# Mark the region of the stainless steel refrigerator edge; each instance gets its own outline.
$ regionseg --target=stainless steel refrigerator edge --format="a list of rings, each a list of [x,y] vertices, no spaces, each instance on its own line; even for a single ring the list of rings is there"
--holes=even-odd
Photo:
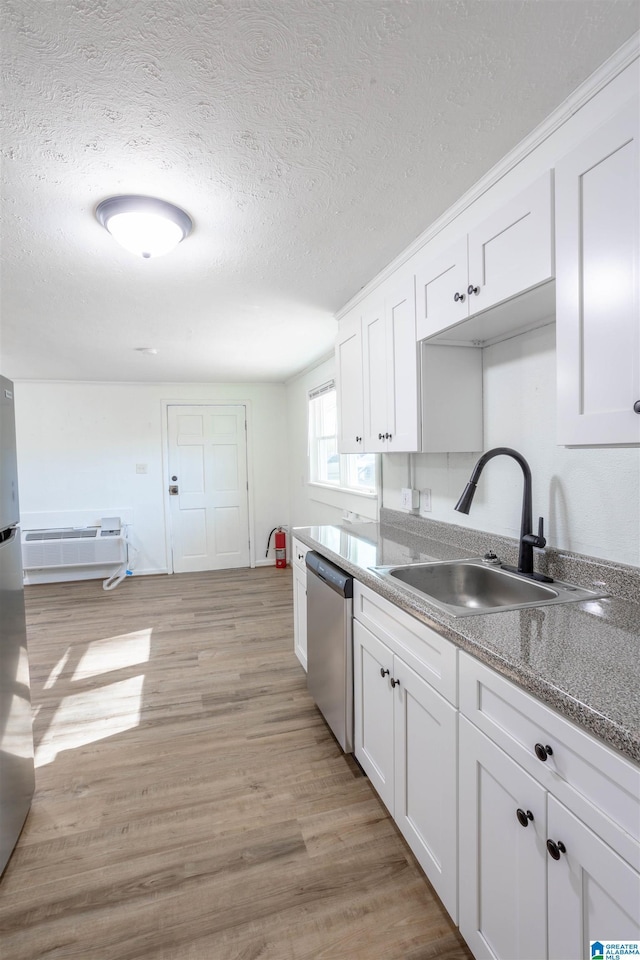
[[[315,702],[321,711],[343,750],[348,753],[353,752],[353,655],[352,632],[353,578],[313,551],[306,554],[307,580],[307,686]]]
[[[29,672],[26,637],[23,579],[19,525],[19,513],[13,383],[0,376],[0,875],[4,870],[18,839],[30,807],[34,789],[34,764]]]

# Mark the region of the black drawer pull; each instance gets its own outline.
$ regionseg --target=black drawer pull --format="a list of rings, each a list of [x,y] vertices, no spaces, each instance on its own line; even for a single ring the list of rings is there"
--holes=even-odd
[[[549,855],[556,861],[560,860],[561,854],[566,854],[566,847],[562,841],[558,841],[557,843],[550,839],[548,839],[546,844]]]
[[[523,827],[528,827],[529,821],[533,821],[534,817],[531,811],[527,809],[526,813],[522,808],[517,808],[516,815],[519,822]]]

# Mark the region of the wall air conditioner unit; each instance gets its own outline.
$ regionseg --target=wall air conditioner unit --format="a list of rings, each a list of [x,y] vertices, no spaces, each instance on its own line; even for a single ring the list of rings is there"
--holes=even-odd
[[[126,560],[126,541],[121,532],[103,531],[101,527],[87,527],[85,528],[64,528],[40,530],[28,530],[22,532],[22,546],[23,568],[27,570],[70,567],[101,566],[112,564],[123,564]]]

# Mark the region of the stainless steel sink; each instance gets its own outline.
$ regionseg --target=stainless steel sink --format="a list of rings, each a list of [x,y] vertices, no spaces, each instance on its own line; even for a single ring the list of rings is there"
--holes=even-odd
[[[559,581],[548,584],[539,583],[497,566],[487,564],[481,558],[467,560],[420,563],[396,566],[383,566],[369,568],[381,577],[393,581],[396,585],[422,597],[438,608],[456,617],[475,615],[523,608],[599,598],[605,595]]]

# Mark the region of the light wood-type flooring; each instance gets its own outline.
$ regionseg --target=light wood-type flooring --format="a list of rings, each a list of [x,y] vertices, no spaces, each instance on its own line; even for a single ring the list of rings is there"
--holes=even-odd
[[[28,587],[26,592],[37,759],[37,793],[21,839],[0,885],[0,957],[4,960],[355,960],[468,960],[470,955],[354,758],[344,756],[307,693],[305,676],[293,653],[291,572],[272,568],[133,578],[107,593],[98,581]]]

